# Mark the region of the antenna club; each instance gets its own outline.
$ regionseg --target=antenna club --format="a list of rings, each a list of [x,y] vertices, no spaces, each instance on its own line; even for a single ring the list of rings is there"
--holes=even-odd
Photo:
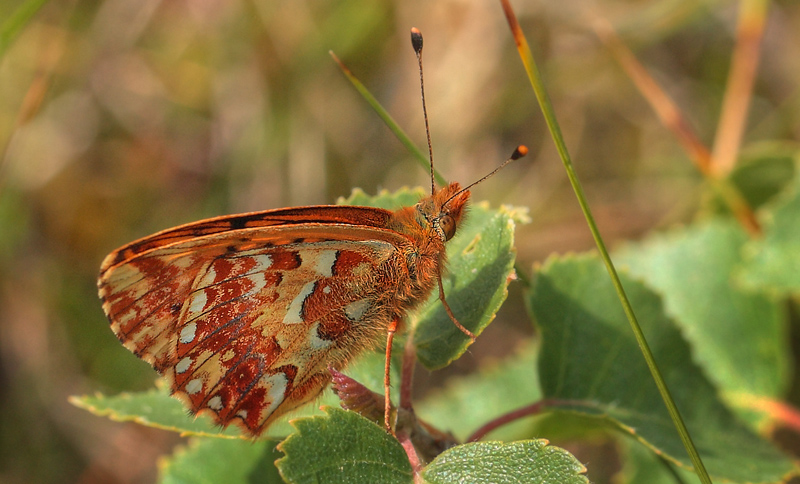
[[[421,53],[423,46],[423,38],[420,30],[415,27],[411,28],[411,40],[414,50],[417,54]]]
[[[528,149],[525,145],[519,145],[515,150],[509,159],[513,160],[517,160],[527,155],[529,150]]]

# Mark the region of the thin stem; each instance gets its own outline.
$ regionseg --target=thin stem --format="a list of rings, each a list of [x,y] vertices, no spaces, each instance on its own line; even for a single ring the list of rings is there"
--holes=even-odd
[[[551,102],[545,89],[539,72],[529,46],[508,0],[500,0],[505,13],[521,58],[555,144],[595,242],[608,272],[644,358],[674,424],[701,481],[706,484],[711,484],[710,478],[660,371],[655,362],[654,358],[609,255],[592,214],[579,180],[576,175]]]
[[[427,171],[430,166],[429,158],[419,149],[405,132],[384,108],[380,104],[377,100],[334,53],[332,51],[328,52],[351,83],[406,148],[413,154],[415,158]],[[441,174],[434,170],[434,175],[437,183],[441,185],[446,185],[446,180]]]
[[[404,448],[412,467],[415,483],[422,483],[421,474],[423,464],[411,438],[413,432],[409,432],[409,420],[417,423],[412,404],[412,396],[413,382],[416,359],[416,348],[413,341],[414,337],[414,331],[410,330],[405,343],[402,361],[399,405],[397,410],[398,420],[395,436]]]
[[[745,127],[752,94],[754,81],[760,57],[760,50],[769,2],[768,0],[742,0],[737,31],[737,39],[723,100],[719,123],[712,150],[713,170],[720,176],[725,176],[733,170],[737,159]]]
[[[525,406],[502,415],[492,420],[485,424],[473,433],[467,440],[467,442],[474,442],[481,439],[490,432],[502,426],[525,417],[541,414],[549,408],[566,407],[584,407],[596,409],[596,406],[581,400],[559,399],[543,399],[535,403]]]
[[[415,477],[415,483],[422,482],[420,475],[423,465],[414,445],[410,438],[410,436],[403,431],[399,431],[396,436],[405,451],[411,465],[413,474]]]
[[[653,109],[664,126],[673,133],[709,184],[710,188],[724,201],[742,226],[752,235],[760,235],[761,227],[752,209],[736,187],[727,179],[721,176],[720,171],[714,169],[714,159],[711,152],[700,140],[685,118],[677,105],[637,59],[617,35],[612,26],[606,21],[596,21],[595,30],[599,38],[603,41]]]
[[[677,105],[645,68],[619,37],[613,27],[606,20],[596,20],[594,29],[599,38],[605,44],[642,95],[648,102],[664,126],[674,134],[700,172],[707,177],[711,174],[711,154],[707,147],[703,144],[686,119]]]
[[[416,363],[416,347],[414,344],[414,330],[409,331],[405,342],[401,373],[401,381],[399,399],[399,407],[406,410],[412,410],[412,395],[414,374]]]
[[[486,423],[470,435],[466,442],[475,442],[480,440],[490,432],[498,428],[521,418],[542,413],[546,406],[546,399],[507,413]]]
[[[391,363],[391,359],[393,340],[397,329],[398,323],[395,319],[390,325],[387,331],[384,376],[384,424],[387,432],[394,434],[391,424],[391,400],[390,396],[391,390],[390,383]]]

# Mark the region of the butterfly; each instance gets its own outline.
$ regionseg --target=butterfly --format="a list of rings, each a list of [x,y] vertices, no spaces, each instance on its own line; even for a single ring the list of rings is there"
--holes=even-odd
[[[456,320],[443,295],[442,278],[446,262],[445,245],[454,235],[463,220],[471,193],[455,182],[437,190],[432,184],[432,193],[414,206],[392,211],[372,207],[328,205],[286,208],[212,218],[168,229],[125,245],[109,254],[102,263],[98,283],[99,296],[114,333],[126,348],[153,366],[170,384],[172,395],[183,401],[193,414],[209,414],[221,427],[236,423],[251,437],[259,436],[276,418],[315,399],[332,379],[329,369],[339,370],[358,353],[386,342],[385,393],[385,425],[390,431],[389,366],[393,338],[409,312],[424,302],[438,285],[441,302],[455,325],[474,340],[474,336]],[[526,150],[522,145],[507,162],[524,155]]]

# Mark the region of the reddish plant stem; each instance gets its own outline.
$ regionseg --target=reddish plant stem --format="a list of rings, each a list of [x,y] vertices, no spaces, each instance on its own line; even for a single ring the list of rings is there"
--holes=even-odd
[[[545,405],[545,401],[543,400],[527,406],[526,406],[503,415],[487,423],[474,432],[467,440],[467,442],[475,442],[480,440],[488,433],[504,425],[524,417],[541,413]]]
[[[413,382],[416,359],[416,350],[413,339],[414,335],[414,331],[409,331],[408,336],[406,340],[402,362],[400,391],[399,398],[399,407],[406,410],[413,411],[412,406],[412,398]]]
[[[682,111],[640,62],[619,37],[611,24],[601,19],[595,22],[595,31],[598,36],[606,45],[642,95],[649,103],[663,125],[673,133],[686,152],[702,174],[707,177],[711,175],[711,154],[701,141],[683,115]]]
[[[393,433],[391,422],[391,401],[390,396],[391,392],[390,387],[391,357],[393,341],[397,328],[398,323],[395,319],[390,325],[387,332],[386,350],[384,372],[384,422],[385,428],[389,433]]]
[[[740,14],[737,28],[736,43],[733,54],[731,66],[724,95],[718,127],[712,150],[713,171],[722,178],[732,171],[736,163],[745,127],[756,74],[760,58],[761,46],[769,1],[764,0],[743,0],[740,4]]]
[[[411,465],[413,474],[415,477],[415,482],[418,481],[423,465],[411,440],[409,435],[404,431],[397,432],[396,437],[404,449]]]
[[[709,151],[692,129],[679,108],[621,40],[608,22],[597,21],[595,30],[600,39],[604,42],[656,113],[664,126],[674,134],[698,169],[730,208],[735,217],[748,232],[755,236],[760,235],[761,227],[752,209],[738,190],[726,181],[722,175],[726,174],[717,161],[717,156],[735,158],[738,151],[744,119],[749,101],[749,95],[744,95],[742,90],[746,88],[751,90],[753,80],[747,85],[746,79],[748,75],[754,75],[755,65],[751,62],[757,62],[757,54],[752,54],[752,45],[748,43],[749,49],[744,47],[736,48],[747,51],[736,55],[739,57],[747,56],[747,60],[738,61],[742,65],[730,81],[726,99],[731,89],[736,89],[740,96],[730,102],[729,107],[724,105],[714,155]],[[724,145],[727,152],[720,154],[716,152]],[[734,146],[733,152],[727,149]]]
[[[488,422],[477,430],[468,438],[466,442],[475,442],[480,440],[490,432],[502,426],[522,418],[534,415],[537,415],[550,408],[566,406],[576,406],[587,407],[591,406],[587,402],[575,400],[544,399],[535,403],[520,408],[507,413],[495,419]]]
[[[412,441],[407,426],[401,423],[407,420],[404,418],[400,418],[402,413],[407,412],[413,419],[412,393],[414,372],[416,361],[416,349],[413,342],[414,330],[408,332],[408,336],[404,348],[401,371],[401,380],[399,394],[398,421],[398,427],[396,433],[396,437],[403,447],[411,465],[415,483],[422,482],[420,474],[423,466],[422,462]]]

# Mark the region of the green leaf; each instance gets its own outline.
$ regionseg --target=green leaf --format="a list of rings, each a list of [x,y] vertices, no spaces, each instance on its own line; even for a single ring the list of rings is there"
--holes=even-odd
[[[467,220],[447,246],[448,261],[447,272],[443,280],[445,297],[455,316],[466,328],[478,335],[489,325],[507,296],[508,283],[514,278],[514,264],[516,253],[514,245],[514,232],[516,223],[525,220],[525,212],[521,209],[504,206],[497,210],[488,209],[488,204],[481,203],[471,205]],[[451,321],[438,298],[438,292],[435,288],[433,293],[420,311],[414,337],[418,359],[428,369],[442,368],[462,355],[471,342]]]
[[[230,438],[237,438],[242,434],[232,426],[222,432],[209,418],[203,417],[194,418],[189,415],[187,409],[176,399],[170,397],[167,389],[162,384],[161,387],[147,391],[132,393],[124,393],[113,396],[108,396],[98,393],[92,396],[74,396],[69,399],[71,403],[96,415],[107,417],[112,420],[120,422],[132,421],[145,426],[189,434]]]
[[[482,367],[478,373],[448,380],[446,386],[437,392],[429,394],[425,399],[415,404],[415,412],[423,419],[434,424],[439,429],[452,432],[459,440],[464,440],[482,425],[502,415],[537,401],[541,399],[536,360],[537,356],[534,346],[529,344],[515,354],[496,364]],[[504,426],[491,434],[496,438],[511,440],[520,436],[518,424],[525,425],[523,421]]]
[[[225,438],[230,439],[237,438],[248,439],[235,424],[223,429],[214,424],[210,417],[203,415],[195,417],[190,415],[187,408],[177,399],[170,397],[166,381],[158,378],[155,388],[147,391],[126,393],[110,396],[98,393],[92,396],[73,396],[69,399],[71,403],[92,413],[115,421],[124,422],[131,421],[150,427],[191,435]],[[375,391],[383,392],[384,364],[384,352],[367,351],[362,355],[350,362],[343,372]],[[283,438],[295,429],[287,422],[293,418],[323,414],[319,409],[319,405],[338,405],[339,400],[328,387],[315,402],[304,406],[276,420],[264,433],[264,437]],[[399,376],[395,370],[400,366],[396,363],[393,367],[392,381],[399,381]],[[400,359],[400,353],[396,352],[395,356]]]
[[[294,484],[315,483],[336,484],[381,483],[390,484],[397,483],[410,484],[413,480],[411,466],[401,445],[381,427],[354,413],[334,408],[325,407],[326,416],[299,419],[292,422],[297,430],[279,445],[278,449],[286,455],[275,463],[287,483]]]
[[[384,347],[374,351],[367,351],[345,367],[342,372],[365,386],[371,390],[378,393],[383,394],[384,390],[384,376],[385,354]],[[392,365],[391,382],[397,382],[400,380],[400,369],[402,357],[402,350],[392,352]],[[402,337],[394,340],[394,348],[402,348],[404,340]],[[325,401],[334,403],[333,399]],[[396,397],[395,392],[391,396]],[[335,405],[339,402],[337,398]]]
[[[741,275],[742,280],[750,286],[768,288],[783,294],[797,294],[800,290],[800,229],[800,173],[797,173],[789,189],[778,198],[764,214],[764,237],[753,241],[745,247],[745,263]]]
[[[539,269],[528,301],[541,330],[542,342],[540,361],[542,387],[546,398],[561,400],[559,408],[601,418],[643,442],[667,459],[689,468],[689,459],[642,358],[603,265],[596,257],[587,255],[550,259]],[[692,361],[691,350],[672,320],[666,315],[659,297],[643,285],[621,274],[621,279],[656,359],[708,471],[716,478],[733,482],[776,482],[796,471],[790,460],[740,422],[718,399],[716,390]]]
[[[169,396],[168,390],[162,382],[154,389],[148,391],[107,396],[100,393],[90,396],[70,397],[71,403],[96,415],[107,417],[112,420],[122,422],[132,421],[150,427],[162,429],[189,435],[216,437],[228,439],[246,439],[238,427],[232,425],[223,430],[207,416],[193,417],[179,400]],[[320,414],[317,405],[309,405],[278,420],[267,429],[265,436],[282,437],[291,432],[292,428],[288,423],[288,419],[303,415]],[[320,401],[336,402],[335,397],[327,390]]]
[[[524,209],[508,207],[492,210],[485,203],[471,204],[468,216],[453,239],[447,244],[448,270],[443,279],[445,296],[458,321],[478,336],[493,319],[507,295],[507,287],[514,274],[513,268],[516,252],[514,245],[514,224],[527,220]],[[462,355],[471,342],[451,321],[438,298],[438,290],[434,289],[429,299],[418,312],[418,320],[415,331],[415,342],[420,362],[429,369],[437,369],[445,366]],[[373,206],[390,209],[414,205],[427,194],[421,189],[402,189],[394,193],[383,192],[374,198],[357,189],[347,200],[339,200],[340,203]]]
[[[566,451],[557,447],[548,445],[548,441],[542,439],[508,443],[498,442],[479,442],[457,446],[442,453],[425,468],[422,475],[425,480],[431,484],[469,483],[474,484],[514,484],[523,483],[582,484],[590,482],[583,474],[586,468]]]
[[[622,469],[615,482],[634,483],[661,484],[695,483],[698,478],[692,472],[678,468],[645,447],[631,440],[622,443]]]
[[[616,262],[627,266],[632,275],[643,280],[661,295],[667,312],[681,328],[683,335],[692,344],[694,360],[704,368],[706,376],[733,398],[782,395],[788,380],[789,364],[788,348],[785,342],[786,318],[783,308],[774,298],[742,289],[733,283],[732,272],[741,262],[741,250],[748,237],[736,222],[716,220],[672,231],[667,234],[652,236],[642,243],[628,245],[614,256]]]
[[[730,175],[730,179],[744,197],[750,207],[756,209],[768,202],[771,198],[785,189],[794,178],[798,156],[797,145],[783,142],[767,141],[748,146],[745,152],[740,156],[735,169]]]
[[[251,441],[195,438],[190,440],[187,446],[178,448],[173,455],[161,461],[159,476],[159,484],[217,483],[236,484],[247,484],[251,482],[268,483],[284,483],[273,463],[281,455],[275,450],[276,442],[272,441],[249,442]]]
[[[337,204],[375,207],[390,210],[397,210],[403,207],[412,206],[430,194],[420,187],[413,188],[404,187],[394,192],[390,192],[386,190],[381,190],[377,195],[373,196],[366,194],[362,189],[354,189],[349,197],[345,198],[338,198]]]

